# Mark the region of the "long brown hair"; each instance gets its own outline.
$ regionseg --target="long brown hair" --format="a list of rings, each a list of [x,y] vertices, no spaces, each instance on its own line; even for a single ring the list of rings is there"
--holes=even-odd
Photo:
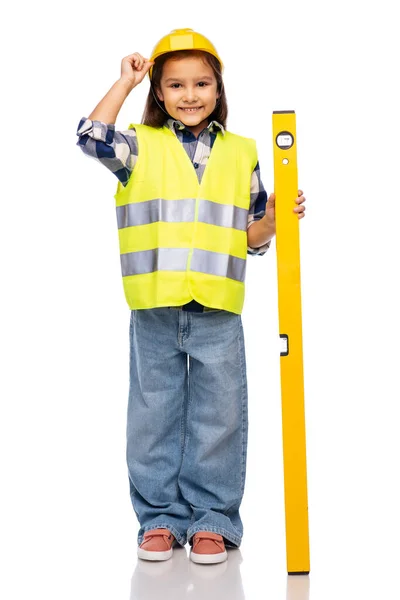
[[[157,58],[153,67],[151,84],[141,122],[143,124],[158,128],[163,126],[168,117],[166,113],[164,103],[160,100],[155,98],[156,90],[160,90],[160,83],[164,64],[167,60],[185,58],[189,56],[197,56],[204,59],[211,67],[217,80],[217,89],[219,96],[214,111],[208,117],[209,122],[215,120],[225,128],[227,119],[228,111],[227,101],[224,88],[220,64],[216,57],[207,52],[198,50],[180,50],[166,53]]]

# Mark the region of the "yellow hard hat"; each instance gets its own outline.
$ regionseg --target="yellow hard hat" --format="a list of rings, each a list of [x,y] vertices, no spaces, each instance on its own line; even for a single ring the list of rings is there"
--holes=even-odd
[[[169,34],[163,37],[156,45],[153,50],[149,60],[153,61],[161,55],[169,52],[183,50],[201,50],[209,53],[216,57],[221,65],[221,72],[223,68],[223,64],[214,46],[206,37],[190,28],[172,30]],[[149,71],[149,76],[151,80],[153,67],[151,67]]]

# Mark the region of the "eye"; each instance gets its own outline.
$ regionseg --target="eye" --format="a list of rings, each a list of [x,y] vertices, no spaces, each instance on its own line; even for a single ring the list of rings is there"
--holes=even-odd
[[[177,89],[180,85],[179,83],[175,83],[173,84],[169,87]]]
[[[199,82],[198,85],[202,87],[204,87],[208,85],[206,82]]]

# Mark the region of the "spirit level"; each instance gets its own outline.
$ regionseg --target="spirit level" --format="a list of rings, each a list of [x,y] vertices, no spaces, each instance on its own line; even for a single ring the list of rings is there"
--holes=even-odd
[[[289,574],[308,574],[310,569],[309,546],[307,479],[303,368],[299,230],[299,218],[293,211],[298,192],[296,120],[294,111],[274,111],[272,117],[273,127],[274,171],[277,269],[278,279],[278,304],[281,345],[280,359],[284,479],[287,568]]]

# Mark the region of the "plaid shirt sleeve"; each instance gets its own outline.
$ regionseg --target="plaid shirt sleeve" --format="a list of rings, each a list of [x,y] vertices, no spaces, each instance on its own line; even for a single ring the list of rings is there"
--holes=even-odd
[[[265,209],[267,201],[267,194],[263,186],[260,176],[260,169],[258,162],[252,174],[251,183],[251,198],[250,207],[248,215],[248,222],[247,229],[256,221],[261,219],[265,214]],[[252,248],[248,246],[247,253],[253,255],[264,255],[269,248],[271,243],[271,240],[264,245],[258,248]]]
[[[137,160],[138,152],[138,147],[136,134],[135,130],[131,129],[121,132],[115,130],[115,125],[106,123],[99,121],[82,118],[79,123],[76,134],[79,138],[76,145],[78,145],[86,155],[99,161],[105,165],[118,179],[125,187]]]

